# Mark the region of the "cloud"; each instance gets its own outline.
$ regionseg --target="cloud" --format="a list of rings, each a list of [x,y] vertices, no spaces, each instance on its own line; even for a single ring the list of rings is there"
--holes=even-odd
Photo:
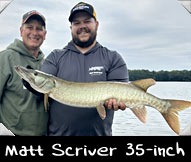
[[[99,23],[98,36],[98,41],[104,46],[117,51],[122,55],[130,69],[145,69],[156,70],[191,69],[190,62],[191,58],[190,54],[191,48],[191,15],[175,0],[168,1],[164,0],[157,1],[151,0],[125,0],[112,1],[110,0],[95,0],[97,1],[87,0],[87,2],[93,5],[96,11]],[[35,9],[44,14],[47,21],[47,37],[42,47],[42,49],[47,56],[54,48],[62,48],[71,40],[71,36],[68,19],[71,8],[80,1],[76,0],[65,1],[59,0],[40,0],[36,1],[14,0],[12,4],[6,8],[6,9],[0,16],[0,22],[1,26],[0,35],[0,50],[2,50],[16,38],[20,38],[19,31],[22,15],[28,11]]]

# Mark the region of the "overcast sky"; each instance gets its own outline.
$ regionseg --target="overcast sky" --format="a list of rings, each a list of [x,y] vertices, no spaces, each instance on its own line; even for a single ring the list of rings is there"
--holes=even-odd
[[[161,70],[191,70],[191,15],[179,4],[177,0],[99,0],[85,0],[94,6],[99,24],[98,34],[97,39],[100,44],[112,50],[115,50],[120,53],[126,62],[129,69],[145,69],[158,71]],[[54,49],[63,48],[71,39],[70,23],[69,23],[68,19],[71,8],[80,1],[78,0],[14,0],[0,15],[0,51],[4,49],[17,38],[21,39],[19,31],[22,15],[27,12],[34,9],[42,13],[46,17],[47,23],[47,37],[41,48],[46,56]]]

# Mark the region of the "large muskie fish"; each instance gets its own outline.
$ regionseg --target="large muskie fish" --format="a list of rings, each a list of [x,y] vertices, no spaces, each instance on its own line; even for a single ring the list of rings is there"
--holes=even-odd
[[[179,134],[179,126],[178,111],[184,110],[186,108],[191,107],[191,102],[187,101],[177,100],[161,99],[154,96],[146,92],[149,87],[155,84],[155,80],[151,79],[147,79],[139,80],[132,82],[128,83],[112,82],[97,82],[87,83],[71,82],[63,80],[51,75],[42,72],[37,70],[27,69],[21,66],[15,66],[15,69],[19,76],[25,80],[37,91],[45,94],[45,108],[47,102],[48,96],[57,101],[61,103],[73,106],[80,107],[89,108],[96,107],[99,114],[103,120],[106,116],[106,112],[104,106],[103,106],[105,101],[111,98],[115,98],[119,102],[125,103],[127,107],[131,109],[136,116],[143,122],[146,123],[146,110],[145,106],[149,106],[154,108],[158,110],[163,116],[169,125],[175,133]]]

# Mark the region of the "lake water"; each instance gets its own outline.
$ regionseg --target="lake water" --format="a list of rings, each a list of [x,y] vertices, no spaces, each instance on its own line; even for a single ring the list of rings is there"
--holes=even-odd
[[[168,125],[162,115],[155,109],[151,107],[147,107],[147,123],[143,124],[145,123],[140,122],[128,107],[125,111],[116,111],[115,113],[112,130],[113,128],[113,136],[177,136]],[[186,100],[191,101],[191,82],[157,82],[157,83],[148,89],[148,92],[162,99],[175,99]],[[179,112],[180,130],[183,130],[190,122],[191,124],[191,108],[189,108]]]

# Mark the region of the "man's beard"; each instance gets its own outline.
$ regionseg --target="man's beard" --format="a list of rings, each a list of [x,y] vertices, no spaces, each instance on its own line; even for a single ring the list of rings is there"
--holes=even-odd
[[[74,43],[78,46],[82,48],[84,48],[88,47],[92,45],[96,39],[97,34],[97,30],[93,31],[95,32],[92,32],[90,38],[86,41],[80,41],[80,39],[72,34],[72,38]],[[82,29],[78,31],[77,30],[77,35],[81,33],[83,31],[88,32],[86,33],[90,33],[90,30],[86,28],[84,28]]]

